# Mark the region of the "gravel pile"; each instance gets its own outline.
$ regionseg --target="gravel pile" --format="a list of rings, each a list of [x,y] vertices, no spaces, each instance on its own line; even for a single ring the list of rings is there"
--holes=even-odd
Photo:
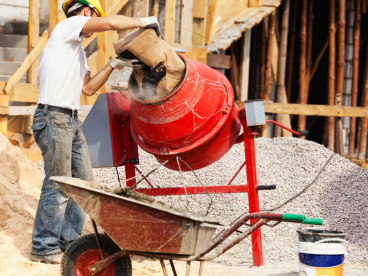
[[[324,218],[324,226],[314,226],[289,223],[282,223],[273,228],[262,226],[262,234],[264,262],[269,263],[297,261],[297,251],[298,239],[296,231],[300,226],[305,229],[314,228],[347,232],[348,250],[346,262],[363,264],[368,262],[368,241],[367,236],[368,226],[368,172],[340,156],[332,152],[323,146],[313,142],[294,138],[257,138],[256,143],[257,175],[259,185],[276,184],[276,190],[259,192],[261,210],[268,210],[279,205],[299,192],[307,185],[316,180],[306,191],[283,207],[272,212],[275,213],[290,213],[303,214],[309,217]],[[177,207],[186,208],[191,211],[208,215],[217,219],[227,225],[240,215],[248,210],[247,194],[219,194],[211,195],[212,203],[208,195],[159,197],[157,198]],[[206,168],[196,171],[197,176],[204,185],[226,185],[244,161],[244,152],[243,143],[233,147],[221,160]],[[180,173],[161,167],[147,178],[155,187],[190,186],[197,186],[201,185],[192,172]],[[250,236],[225,254],[216,259],[216,261],[228,264],[252,263],[252,257]],[[96,183],[103,189],[117,188],[119,185],[115,168],[94,169]],[[155,158],[140,150],[140,170],[146,174],[159,165]],[[244,168],[235,179],[233,184],[246,184],[246,176]],[[124,182],[124,168],[118,168],[120,178]],[[149,186],[142,181],[141,188]],[[330,160],[322,171],[323,166],[331,156]],[[320,171],[320,176],[315,180]]]

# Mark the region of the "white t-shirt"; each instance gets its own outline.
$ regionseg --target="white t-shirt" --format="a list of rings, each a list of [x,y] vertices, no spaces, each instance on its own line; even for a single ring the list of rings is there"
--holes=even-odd
[[[38,72],[37,84],[39,92],[38,103],[62,107],[75,110],[80,108],[80,96],[82,92],[84,78],[88,70],[87,59],[82,44],[83,37],[79,35],[85,24],[92,17],[78,16],[73,16],[62,21],[55,27],[46,45],[41,54]]]

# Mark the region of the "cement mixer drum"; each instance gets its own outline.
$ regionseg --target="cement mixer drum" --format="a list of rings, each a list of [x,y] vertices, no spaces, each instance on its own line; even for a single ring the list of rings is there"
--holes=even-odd
[[[169,169],[187,171],[191,169],[195,170],[208,166],[219,159],[228,152],[238,137],[241,125],[238,115],[238,110],[234,102],[234,95],[233,90],[229,82],[223,74],[205,65],[188,59],[182,58],[185,63],[185,74],[182,80],[173,91],[163,97],[153,100],[146,101],[135,96],[131,80],[129,84],[129,89],[131,96],[131,128],[133,138],[138,145],[146,151],[154,155],[160,163],[168,161],[165,165]],[[178,163],[180,161],[180,169]]]

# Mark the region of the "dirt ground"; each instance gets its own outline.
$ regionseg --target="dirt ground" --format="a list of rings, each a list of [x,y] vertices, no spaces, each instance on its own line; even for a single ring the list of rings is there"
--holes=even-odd
[[[60,265],[47,265],[47,264],[31,262],[28,257],[30,251],[20,252],[16,245],[16,242],[2,231],[0,233],[0,276],[56,276],[60,275]],[[242,275],[257,276],[261,275],[277,276],[298,275],[299,268],[297,263],[289,263],[267,264],[260,267],[253,267],[249,264],[244,265],[230,266],[225,265],[214,262],[205,262],[204,265],[203,275],[224,276],[222,275],[233,276],[238,276]],[[147,276],[164,275],[162,271],[161,266],[158,260],[149,259],[141,257],[132,257],[133,276]],[[344,276],[361,276],[368,275],[368,266],[360,265],[354,265],[344,264]],[[186,263],[184,262],[174,261],[178,275],[185,275]],[[199,267],[199,262],[193,262],[191,266],[190,275],[198,275]],[[169,275],[173,275],[171,268],[168,261],[164,261]]]
[[[0,276],[56,276],[60,275],[60,266],[33,262],[29,260],[31,234],[30,229],[25,229],[24,235],[29,241],[25,244],[20,244],[4,231],[0,231]],[[298,263],[290,263],[265,264],[260,267],[254,267],[250,264],[239,265],[235,266],[229,266],[213,262],[205,262],[202,275],[235,276],[245,275],[254,276],[278,276],[299,275],[299,270]],[[133,276],[153,276],[164,275],[160,264],[158,260],[132,256]],[[368,265],[356,265],[344,264],[344,276],[364,276],[368,275]],[[185,275],[186,262],[174,261],[175,267],[178,275]],[[198,275],[199,267],[198,261],[191,264],[190,275]],[[166,268],[169,275],[174,275],[171,269],[169,262],[165,261]]]

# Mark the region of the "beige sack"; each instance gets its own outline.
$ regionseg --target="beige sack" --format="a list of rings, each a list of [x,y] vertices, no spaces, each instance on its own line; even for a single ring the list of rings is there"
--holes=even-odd
[[[171,48],[164,40],[157,36],[156,32],[152,29],[146,29],[140,28],[121,39],[113,43],[116,54],[126,58],[137,58],[147,66],[148,68],[133,70],[134,79],[131,83],[133,93],[139,98],[150,101],[159,99],[169,94],[180,82],[185,72],[185,65],[181,58]]]

